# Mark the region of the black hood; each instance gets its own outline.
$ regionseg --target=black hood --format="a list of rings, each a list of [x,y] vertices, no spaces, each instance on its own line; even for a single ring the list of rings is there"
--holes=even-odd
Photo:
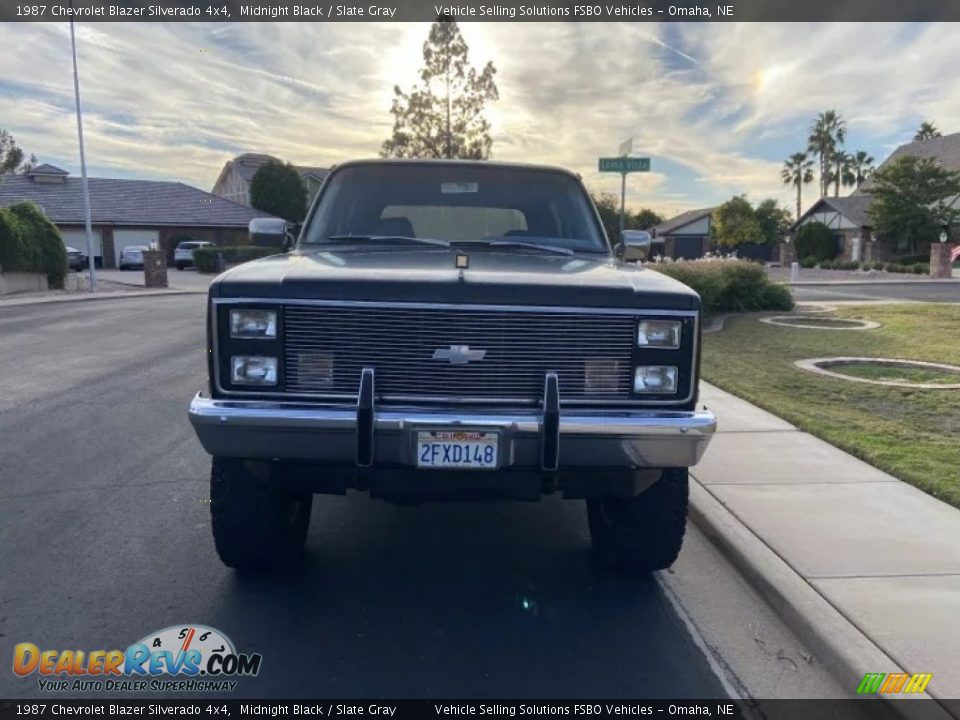
[[[365,249],[332,246],[323,250],[295,252],[246,263],[221,274],[210,286],[213,297],[270,298],[521,305],[544,306],[579,306],[625,308],[700,309],[700,299],[690,288],[658,272],[629,264],[616,263],[610,256],[582,254],[565,256],[522,250],[469,249],[469,268],[462,271],[455,268],[456,250],[437,247],[401,247]]]

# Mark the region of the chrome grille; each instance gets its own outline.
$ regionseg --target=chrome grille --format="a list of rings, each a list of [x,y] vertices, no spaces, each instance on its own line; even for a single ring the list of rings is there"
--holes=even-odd
[[[542,397],[546,372],[558,374],[561,397],[565,400],[629,400],[632,346],[636,318],[625,314],[580,314],[569,312],[502,311],[437,308],[384,308],[320,306],[287,306],[284,311],[285,385],[287,392],[355,396],[363,367],[376,369],[376,394],[385,400],[402,398],[493,401],[539,401]],[[486,351],[483,358],[456,365],[449,360],[451,353],[458,360],[475,356],[478,350]],[[433,359],[438,349],[442,359]]]

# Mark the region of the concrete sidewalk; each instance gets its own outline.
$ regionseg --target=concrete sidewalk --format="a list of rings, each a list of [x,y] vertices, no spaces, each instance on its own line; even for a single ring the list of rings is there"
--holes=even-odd
[[[894,478],[734,396],[703,382],[700,400],[718,416],[719,430],[701,463],[692,469],[692,512],[702,518],[705,506],[717,501],[750,531],[755,537],[800,577],[803,592],[815,592],[905,672],[934,673],[926,692],[939,700],[960,696],[960,511]],[[861,674],[851,678],[851,693],[866,672],[897,672],[897,668],[852,667],[858,662],[847,662],[847,672]],[[838,632],[835,643],[845,642]]]

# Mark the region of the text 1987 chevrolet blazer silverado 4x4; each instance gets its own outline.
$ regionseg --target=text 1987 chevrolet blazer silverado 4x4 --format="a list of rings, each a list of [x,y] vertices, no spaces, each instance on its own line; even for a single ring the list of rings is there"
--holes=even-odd
[[[314,492],[342,494],[351,487],[397,503],[435,499],[538,498],[552,492],[585,500],[595,554],[606,566],[641,573],[670,566],[680,550],[686,519],[689,467],[700,459],[717,425],[712,413],[697,408],[701,303],[696,293],[665,275],[620,261],[610,249],[596,211],[577,175],[555,168],[486,162],[381,160],[344,163],[331,171],[291,252],[238,266],[219,276],[210,286],[208,312],[209,390],[194,397],[188,415],[203,446],[212,455],[211,506],[215,547],[226,565],[250,571],[289,567],[302,554]]]

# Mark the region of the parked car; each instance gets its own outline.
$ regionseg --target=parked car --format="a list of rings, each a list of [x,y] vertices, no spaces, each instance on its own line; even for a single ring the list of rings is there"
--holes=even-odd
[[[245,572],[292,566],[304,546],[314,493],[342,494],[354,488],[400,504],[435,499],[537,499],[550,492],[585,500],[595,556],[606,567],[638,573],[669,567],[680,552],[687,514],[688,468],[700,460],[717,426],[713,413],[697,407],[702,302],[696,292],[663,274],[622,260],[623,249],[611,253],[599,216],[578,176],[559,168],[486,162],[378,160],[346,163],[331,170],[293,251],[237,266],[210,283],[207,319],[209,390],[193,397],[188,415],[203,447],[212,455],[211,494],[212,532],[222,562]],[[623,246],[649,247],[649,234],[626,231]]]
[[[144,263],[143,252],[150,249],[146,246],[140,246],[133,245],[122,248],[120,257],[118,263],[119,270],[138,269],[142,269]]]
[[[88,265],[87,257],[83,252],[66,245],[67,263],[69,269],[77,271],[83,271]]]
[[[182,270],[187,267],[191,267],[194,265],[193,252],[194,249],[210,246],[216,244],[211,242],[197,241],[182,241],[177,246],[174,253],[174,265],[178,270]]]

